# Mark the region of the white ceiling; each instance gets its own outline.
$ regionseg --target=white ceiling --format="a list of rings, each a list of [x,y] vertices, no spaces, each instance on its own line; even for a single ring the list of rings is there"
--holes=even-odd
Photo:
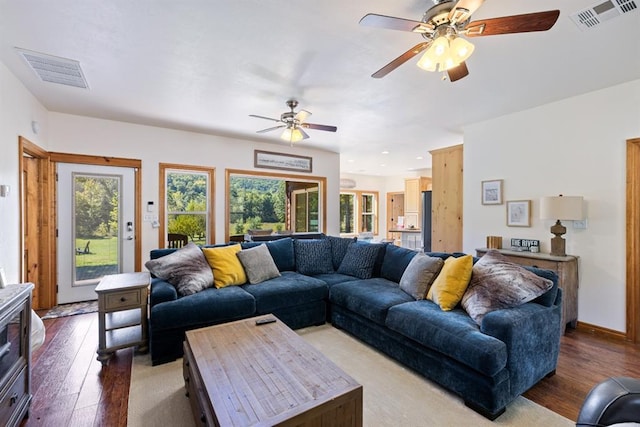
[[[381,80],[369,75],[423,39],[417,34],[359,26],[361,17],[370,12],[417,20],[434,2],[426,0],[383,1],[305,0],[108,0],[0,0],[0,59],[49,110],[281,144],[278,132],[255,134],[274,123],[247,116],[251,114],[276,117],[286,110],[285,100],[295,96],[301,107],[314,113],[309,122],[338,126],[337,134],[309,129],[310,138],[300,144],[340,153],[342,172],[375,175],[406,175],[408,170],[431,167],[428,150],[463,143],[463,126],[620,83],[640,78],[640,13],[636,10],[582,32],[572,21],[569,15],[605,0],[486,0],[471,20],[556,9],[562,10],[557,24],[547,32],[482,37],[471,39],[477,49],[467,62],[471,75],[455,83],[441,80],[441,75],[420,70],[414,58]],[[79,61],[89,84],[89,90],[42,82],[15,51],[17,47]]]

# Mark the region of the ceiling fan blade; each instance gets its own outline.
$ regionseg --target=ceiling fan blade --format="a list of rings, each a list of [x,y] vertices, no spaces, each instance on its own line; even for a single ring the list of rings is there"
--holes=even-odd
[[[297,129],[299,130],[303,137],[303,139],[308,139],[309,137],[310,136],[299,127]]]
[[[407,61],[426,49],[427,49],[431,42],[423,42],[416,45],[377,71],[371,76],[374,78],[381,78],[385,76],[403,64]]]
[[[335,132],[337,131],[337,127],[335,126],[317,124],[309,123],[302,123],[301,125],[302,127],[311,129]]]
[[[389,29],[402,31],[423,33],[426,32],[432,32],[434,28],[432,25],[417,21],[377,14],[367,14],[358,22],[362,25],[373,27]]]
[[[494,35],[542,31],[546,31],[553,27],[559,16],[560,10],[551,10],[548,11],[502,17],[480,20],[471,22],[466,28],[466,35],[470,37]]]
[[[463,78],[467,76],[469,73],[468,69],[465,62],[461,62],[457,67],[452,68],[447,71],[450,82],[454,82]]]
[[[259,130],[255,133],[264,133],[278,129],[285,127],[287,126],[283,124],[284,125],[281,125],[273,127],[260,130]]]
[[[312,115],[312,113],[306,110],[301,110],[293,117],[300,122],[304,122],[306,119],[307,118]]]
[[[484,0],[459,0],[449,14],[448,18],[451,23],[454,24],[465,21],[483,4]]]
[[[250,114],[249,116],[251,117],[263,119],[269,120],[277,122],[280,122],[280,120],[278,119],[271,118],[263,116]]]

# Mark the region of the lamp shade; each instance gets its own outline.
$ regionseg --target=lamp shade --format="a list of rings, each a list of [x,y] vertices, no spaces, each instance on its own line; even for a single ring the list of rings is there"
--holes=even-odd
[[[540,219],[566,220],[584,220],[583,207],[583,196],[552,196],[550,197],[542,197],[540,200]]]

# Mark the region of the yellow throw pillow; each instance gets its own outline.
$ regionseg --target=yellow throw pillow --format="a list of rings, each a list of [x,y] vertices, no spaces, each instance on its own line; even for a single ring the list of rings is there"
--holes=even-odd
[[[468,286],[471,277],[473,265],[473,258],[470,254],[456,258],[452,256],[446,259],[444,265],[432,285],[427,295],[427,299],[431,300],[440,306],[443,311],[451,311],[461,300]]]
[[[239,259],[236,254],[241,251],[241,245],[237,244],[227,246],[211,248],[202,248],[203,252],[208,263],[212,268],[214,280],[214,287],[221,288],[232,285],[241,285],[247,283],[247,278],[243,267]]]

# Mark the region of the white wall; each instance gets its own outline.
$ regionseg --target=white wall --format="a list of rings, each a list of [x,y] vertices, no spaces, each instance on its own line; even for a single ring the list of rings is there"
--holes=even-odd
[[[0,267],[4,268],[9,283],[18,283],[20,276],[19,272],[21,251],[20,246],[19,213],[19,169],[18,136],[22,136],[46,149],[47,121],[47,111],[0,61],[0,185],[10,185],[10,192],[8,197],[0,198]],[[32,121],[38,121],[40,129],[38,135],[33,133],[31,125]]]
[[[567,253],[580,256],[579,321],[625,332],[625,280],[625,182],[626,140],[640,136],[640,80],[631,82],[466,127],[464,143],[464,232],[463,243],[465,252],[474,253],[476,248],[485,246],[487,235],[504,236],[503,247],[508,247],[510,237],[540,239],[543,252],[550,252],[551,221],[539,219],[539,197],[562,194],[583,196],[586,202],[587,230],[576,230],[567,222]],[[506,205],[482,205],[480,195],[481,180],[504,179],[504,200],[532,200],[532,227],[506,227]]]
[[[313,171],[309,176],[323,176],[327,178],[327,234],[335,235],[339,234],[339,154],[307,149],[301,144],[294,147],[274,145],[155,127],[56,113],[49,113],[50,134],[49,151],[142,159],[142,203],[145,207],[147,201],[154,201],[159,208],[159,163],[172,163],[211,167],[215,167],[215,212],[216,242],[223,242],[225,234],[225,169],[259,170],[263,172],[268,170],[254,168],[254,149],[258,149],[309,156],[313,157]],[[145,221],[142,225],[142,259],[147,261],[150,250],[158,247],[158,231]]]

